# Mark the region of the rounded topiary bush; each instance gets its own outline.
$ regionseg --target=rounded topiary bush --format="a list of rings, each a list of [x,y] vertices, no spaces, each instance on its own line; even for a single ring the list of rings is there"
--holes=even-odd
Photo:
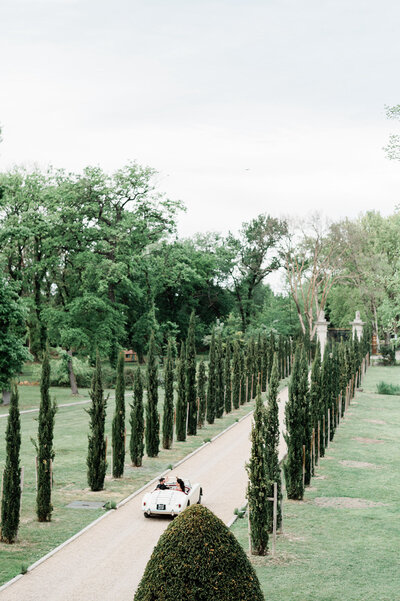
[[[160,538],[149,561],[133,601],[265,601],[258,579],[244,551],[234,536],[220,519],[209,510],[201,505],[195,505],[188,508],[172,522]]]

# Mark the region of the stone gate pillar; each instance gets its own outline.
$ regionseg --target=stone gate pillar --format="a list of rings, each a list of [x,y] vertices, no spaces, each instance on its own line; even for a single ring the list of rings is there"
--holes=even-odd
[[[317,339],[318,339],[320,345],[321,355],[321,360],[323,357],[325,348],[327,341],[328,323],[325,318],[325,314],[322,309],[319,314],[318,319],[316,322]]]
[[[349,322],[352,327],[352,339],[354,340],[356,333],[357,335],[358,341],[360,341],[363,335],[363,326],[364,326],[366,322],[363,322],[360,318],[360,312],[356,311],[355,319],[353,322]]]

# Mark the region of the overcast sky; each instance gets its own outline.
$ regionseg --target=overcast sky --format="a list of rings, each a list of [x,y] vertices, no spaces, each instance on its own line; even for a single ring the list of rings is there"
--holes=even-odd
[[[400,164],[386,160],[382,148],[397,124],[386,120],[384,106],[400,103],[400,2],[390,0],[141,0],[0,0],[0,122],[3,128],[3,142],[0,147],[0,170],[16,164],[63,167],[76,171],[91,163],[112,171],[131,159],[160,171],[159,185],[171,198],[183,200],[189,210],[180,220],[181,235],[208,230],[228,231],[264,211],[273,215],[302,214],[318,209],[335,218],[347,215],[351,217],[371,208],[389,215],[400,202]]]

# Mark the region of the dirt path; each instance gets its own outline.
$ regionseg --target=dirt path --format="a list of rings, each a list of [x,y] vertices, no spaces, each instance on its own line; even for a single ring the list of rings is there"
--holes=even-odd
[[[40,565],[0,593],[0,601],[132,601],[133,597],[151,553],[161,534],[169,524],[169,520],[156,518],[145,520],[141,512],[141,493],[117,510],[109,513],[106,517]],[[234,508],[244,505],[247,480],[245,464],[249,457],[250,445],[251,417],[247,417],[210,444],[184,462],[174,473],[201,483],[204,492],[203,503],[226,523],[232,519]],[[288,392],[286,387],[280,394],[280,420],[283,424],[284,405],[287,399]],[[281,435],[280,458],[286,453],[285,444]],[[154,489],[154,484],[147,489]]]

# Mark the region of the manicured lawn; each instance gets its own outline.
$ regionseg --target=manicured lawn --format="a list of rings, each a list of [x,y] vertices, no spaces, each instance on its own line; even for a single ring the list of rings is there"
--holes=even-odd
[[[139,488],[148,481],[204,443],[205,439],[210,438],[253,409],[254,402],[245,404],[239,409],[200,430],[197,436],[190,436],[186,442],[175,442],[171,450],[161,450],[157,458],[144,458],[143,468],[132,468],[129,463],[129,422],[127,417],[127,442],[126,469],[124,477],[118,481],[111,478],[111,422],[114,410],[114,400],[109,399],[107,412],[108,458],[109,464],[105,490],[94,493],[87,489],[86,470],[88,416],[82,405],[60,408],[56,415],[55,428],[55,447],[53,503],[54,507],[53,520],[48,524],[39,524],[35,518],[35,454],[31,439],[37,436],[37,413],[21,414],[22,442],[21,463],[25,468],[24,488],[22,499],[21,524],[19,534],[19,541],[13,545],[0,544],[0,583],[5,582],[20,572],[22,563],[29,565],[98,517],[104,509],[85,510],[65,508],[71,501],[78,500],[106,501],[111,500],[118,502]],[[0,421],[0,471],[4,467],[5,445],[4,436],[7,420],[3,417]],[[159,411],[162,412],[163,392],[160,388]],[[60,388],[53,389],[60,402]],[[127,402],[127,413],[129,416],[129,406]]]
[[[400,425],[400,397],[374,394],[376,383],[381,380],[393,383],[400,383],[400,367],[375,367],[369,369],[362,385],[364,391],[358,393],[317,471],[319,478],[314,478],[303,502],[284,501],[284,535],[279,536],[276,558],[253,558],[267,601],[392,601],[399,598],[400,516],[400,466],[398,448]],[[247,550],[248,544],[246,520],[238,520],[233,527],[234,533]],[[342,461],[360,462],[343,466]]]

